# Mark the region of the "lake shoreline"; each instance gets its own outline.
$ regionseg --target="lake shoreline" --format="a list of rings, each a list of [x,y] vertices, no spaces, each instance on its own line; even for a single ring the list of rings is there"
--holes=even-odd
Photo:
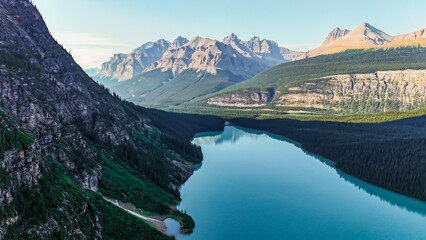
[[[317,154],[315,154],[302,147],[301,144],[284,136],[267,131],[255,130],[237,125],[233,125],[228,127],[218,136],[219,132],[204,132],[195,136],[201,136],[201,139],[193,139],[193,143],[201,145],[206,158],[203,161],[203,166],[198,174],[191,176],[190,180],[184,184],[180,190],[182,194],[182,200],[178,209],[188,211],[194,218],[198,224],[197,228],[193,235],[184,235],[176,239],[197,239],[201,236],[207,236],[205,234],[206,228],[209,228],[209,222],[223,222],[217,218],[220,216],[230,214],[226,208],[222,209],[222,207],[217,208],[216,204],[221,201],[217,198],[213,204],[208,202],[213,200],[204,201],[205,197],[199,197],[198,195],[206,194],[206,196],[211,196],[211,194],[218,196],[222,196],[221,200],[225,196],[229,196],[232,200],[232,197],[238,196],[238,198],[247,199],[238,201],[240,202],[251,201],[251,196],[258,196],[256,202],[260,203],[266,201],[272,197],[275,199],[274,194],[271,195],[267,194],[262,194],[262,189],[252,189],[247,191],[241,190],[241,193],[227,190],[226,185],[218,185],[219,188],[214,187],[217,185],[216,180],[213,180],[213,186],[211,182],[206,185],[204,184],[202,179],[217,179],[217,176],[223,177],[223,173],[216,168],[219,163],[217,161],[224,162],[227,174],[231,174],[231,178],[245,185],[249,185],[258,184],[257,178],[264,183],[266,179],[260,180],[263,179],[250,174],[254,178],[249,179],[237,177],[245,174],[246,170],[235,173],[235,167],[238,167],[233,162],[250,161],[246,163],[258,165],[257,169],[263,169],[261,172],[272,168],[274,173],[283,176],[287,176],[279,184],[283,184],[280,188],[279,192],[291,192],[293,188],[290,186],[284,187],[289,184],[294,184],[302,186],[303,191],[316,192],[321,199],[322,193],[317,192],[320,190],[310,184],[306,185],[305,180],[299,181],[293,181],[289,179],[293,179],[295,180],[298,178],[287,178],[300,171],[305,172],[307,171],[313,173],[311,168],[316,168],[322,165],[321,169],[330,169],[328,170],[323,170],[338,176],[336,181],[343,182],[347,189],[351,189],[356,192],[361,191],[361,195],[368,194],[364,198],[376,200],[366,200],[369,201],[382,202],[388,208],[392,208],[401,209],[397,211],[403,211],[407,210],[407,213],[419,214],[424,217],[426,216],[425,206],[421,201],[399,194],[395,194],[392,192],[383,188],[370,184],[342,171],[338,168],[335,167],[333,162]],[[245,144],[249,141],[257,141],[260,143],[266,141],[261,139],[270,139],[268,142],[276,140],[274,145],[279,143],[277,142],[284,142],[283,145],[282,153],[278,155],[274,154],[270,155],[276,159],[271,162],[268,160],[269,164],[265,169],[261,159],[267,159],[267,157],[263,154],[268,153],[279,153],[279,152],[268,150],[269,149],[268,145],[259,152],[254,146],[259,146],[257,145],[251,145],[254,147],[243,148],[237,146],[243,143]],[[309,156],[315,162],[298,161],[298,158],[294,158],[291,152],[286,152],[288,147],[284,147],[292,145],[296,149],[298,149],[299,155],[302,153]],[[334,192],[334,198],[339,199],[346,196],[348,196],[339,190],[340,187],[336,188],[332,186],[332,184],[326,192],[330,191]],[[262,152],[262,157],[251,158],[252,154],[246,155],[240,155],[244,149],[251,150],[258,153]],[[224,212],[217,214],[208,210],[206,211],[211,213],[200,216],[200,211],[206,212],[205,204],[208,204],[209,208],[221,212],[220,208]],[[226,226],[214,225],[222,231],[229,231],[234,228],[228,223]],[[298,167],[288,172],[292,165],[285,166],[291,162],[295,162],[296,166],[309,166],[307,169]],[[275,206],[277,211],[286,211],[287,207],[281,208],[280,204]],[[317,181],[317,179],[322,182],[321,178],[317,178],[317,174],[311,175],[312,177],[310,181]],[[236,159],[233,155],[228,155],[228,151],[237,151]],[[287,220],[279,220],[274,223],[277,224],[286,224]],[[411,200],[414,201],[418,208],[412,208]],[[284,202],[287,197],[285,196],[298,195],[290,194],[291,195],[285,194],[283,199]],[[392,198],[387,199],[389,196],[394,197],[397,201],[393,202]],[[215,236],[220,233],[213,232],[211,236]],[[261,210],[259,217],[265,216]],[[200,187],[206,189],[200,192]],[[236,218],[240,214],[233,214]],[[242,166],[246,169],[245,164],[239,166]],[[233,148],[235,143],[237,148]],[[194,202],[194,197],[198,200]],[[329,207],[324,208],[319,208],[324,210]],[[408,199],[411,201],[403,202]],[[247,214],[245,213],[240,216],[244,216]],[[232,228],[228,229],[227,225]],[[229,157],[222,158],[227,155]],[[197,186],[195,190],[193,186]],[[317,199],[315,198],[309,198],[307,199]],[[224,221],[228,221],[221,217]],[[239,230],[231,230],[235,232]],[[407,203],[407,206],[402,205]],[[274,162],[279,164],[277,166]],[[268,180],[270,176],[266,177]],[[259,145],[260,148],[263,145]],[[256,176],[259,173],[255,173]],[[276,179],[274,176],[272,179]],[[250,194],[247,197],[246,194]],[[201,205],[197,203],[203,203]],[[261,206],[259,209],[263,209]],[[276,215],[272,215],[273,218]],[[233,239],[231,236],[229,239]],[[269,211],[265,211],[267,212],[272,213]],[[230,182],[229,182],[231,184],[235,184]],[[309,206],[306,210],[310,208]]]

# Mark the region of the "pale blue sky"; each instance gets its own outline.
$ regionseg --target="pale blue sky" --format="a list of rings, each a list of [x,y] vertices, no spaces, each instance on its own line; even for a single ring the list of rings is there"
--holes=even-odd
[[[180,35],[190,39],[197,35],[219,40],[233,32],[237,34],[242,40],[247,40],[253,36],[274,40],[281,46],[285,46],[295,50],[308,50],[320,45],[328,33],[335,27],[352,29],[364,22],[367,22],[379,29],[391,35],[395,35],[415,31],[426,27],[426,0],[389,1],[359,0],[355,1],[331,0],[316,1],[312,0],[299,0],[295,1],[281,0],[211,0],[207,1],[201,0],[67,0],[33,0],[40,11],[55,38],[71,51],[77,62],[85,68],[99,66],[102,62],[107,61],[113,53],[128,52],[145,42],[164,38],[171,41]]]

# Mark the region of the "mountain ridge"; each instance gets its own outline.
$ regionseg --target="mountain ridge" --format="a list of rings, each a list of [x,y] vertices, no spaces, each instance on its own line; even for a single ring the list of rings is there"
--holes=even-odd
[[[339,48],[352,47],[371,46],[382,45],[393,42],[398,40],[407,39],[411,39],[426,38],[425,29],[423,29],[413,32],[399,35],[395,36],[391,36],[367,23],[363,23],[351,31],[351,30],[336,28],[331,31],[324,41],[323,45],[307,52],[301,55],[298,59],[302,59],[310,57],[314,57],[323,54],[327,54],[327,52],[337,52],[333,49]]]
[[[261,40],[256,36],[246,42],[239,40],[235,34],[231,34],[222,41],[215,40],[198,36],[191,39],[191,43],[185,38],[179,37],[171,43],[163,39],[161,39],[156,42],[158,46],[153,46],[152,42],[146,43],[129,54],[115,54],[109,61],[102,64],[102,70],[94,79],[106,86],[110,87],[118,85],[120,82],[125,81],[145,72],[151,71],[157,68],[161,68],[165,71],[170,68],[174,74],[179,73],[183,70],[191,68],[208,72],[214,74],[216,69],[225,70],[229,70],[235,75],[241,75],[246,78],[251,77],[256,73],[270,67],[286,61],[292,61],[302,53],[278,46],[275,42],[268,40]],[[134,53],[144,53],[151,48],[160,46],[162,50],[158,51],[145,61]],[[216,53],[219,51],[225,52],[222,56],[227,56],[227,63],[213,57],[209,57],[213,52]],[[244,69],[232,69],[234,64],[252,64]],[[232,46],[237,52],[223,45],[220,43]],[[238,46],[248,45],[250,43],[251,49],[245,46],[241,50]],[[169,45],[157,43],[166,41]],[[241,54],[241,56],[233,57],[233,54]],[[235,60],[230,63],[230,56]],[[200,57],[208,58],[200,61]],[[239,41],[233,45],[232,41]],[[196,56],[192,57],[195,52]],[[150,48],[146,48],[147,44]],[[211,47],[207,46],[210,43]]]
[[[178,105],[196,98],[222,89],[250,78],[267,69],[280,63],[289,62],[288,58],[295,57],[301,53],[284,48],[280,48],[275,42],[254,37],[247,41],[241,41],[236,34],[231,34],[222,41],[196,36],[188,42],[180,47],[171,49],[165,52],[162,58],[148,66],[140,75],[112,87],[111,90],[129,101],[148,106],[156,107],[169,105]]]
[[[155,42],[149,42],[145,43],[128,54],[115,54],[109,61],[102,64],[101,71],[93,78],[106,86],[113,86],[118,84],[119,82],[127,80],[143,72],[148,66],[162,57],[164,53],[171,49],[180,47],[188,41],[186,38],[178,37],[172,42],[162,39],[160,39]]]

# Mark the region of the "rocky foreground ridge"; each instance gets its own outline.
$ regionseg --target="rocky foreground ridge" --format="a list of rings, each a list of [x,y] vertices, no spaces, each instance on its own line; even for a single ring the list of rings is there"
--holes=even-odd
[[[194,168],[190,162],[201,162],[202,156],[200,149],[186,141],[152,126],[152,121],[161,122],[162,118],[155,112],[121,101],[88,77],[67,52],[51,36],[38,10],[27,0],[1,0],[0,5],[0,209],[0,239],[145,239],[149,238],[164,239],[170,238],[141,221],[103,201],[101,195],[127,203],[145,211],[165,215],[173,213],[185,217],[189,216],[172,210],[179,200],[178,187],[191,175]],[[173,123],[179,116],[166,116],[169,128],[178,129]]]

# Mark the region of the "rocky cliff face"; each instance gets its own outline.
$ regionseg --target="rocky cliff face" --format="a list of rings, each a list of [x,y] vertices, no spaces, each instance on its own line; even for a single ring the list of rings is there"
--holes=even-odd
[[[349,74],[329,76],[307,82],[299,86],[290,87],[286,91],[274,92],[273,90],[256,92],[246,90],[236,93],[229,93],[207,99],[208,104],[220,106],[249,107],[259,107],[268,104],[287,108],[304,110],[310,108],[322,109],[332,112],[361,113],[371,112],[396,111],[407,111],[425,106],[426,98],[426,70],[403,70],[399,71],[380,71],[368,74]]]
[[[119,82],[130,79],[144,71],[152,63],[160,59],[167,50],[177,48],[188,42],[186,38],[179,37],[172,43],[163,39],[161,39],[155,42],[149,42],[134,50],[129,54],[116,54],[107,62],[102,64],[102,68],[99,74],[93,77],[98,81],[107,86],[115,85]]]
[[[4,237],[13,239],[32,238],[48,238],[56,234],[64,238],[86,239],[101,238],[104,233],[101,216],[106,213],[90,204],[91,195],[87,195],[82,189],[97,191],[104,172],[100,162],[101,156],[112,153],[119,157],[122,148],[135,149],[139,152],[154,152],[148,145],[138,145],[135,133],[150,132],[147,124],[151,119],[136,111],[108,93],[83,72],[68,53],[52,38],[38,10],[28,0],[2,0],[0,6],[0,121],[10,123],[0,125],[0,180],[0,240]],[[166,179],[165,183],[174,186],[180,185],[185,176],[180,175],[179,167],[173,163],[174,159],[160,155],[155,158],[159,165],[162,161],[164,169],[171,170],[170,174],[161,174]],[[147,157],[138,164],[152,164],[153,157]],[[146,170],[140,169],[141,174],[147,174]],[[103,181],[103,188],[107,187],[108,183]]]
[[[268,104],[273,100],[275,92],[271,88],[271,90],[252,91],[246,90],[236,93],[229,93],[214,97],[208,99],[207,104],[219,106],[236,107],[260,107],[264,106]]]

